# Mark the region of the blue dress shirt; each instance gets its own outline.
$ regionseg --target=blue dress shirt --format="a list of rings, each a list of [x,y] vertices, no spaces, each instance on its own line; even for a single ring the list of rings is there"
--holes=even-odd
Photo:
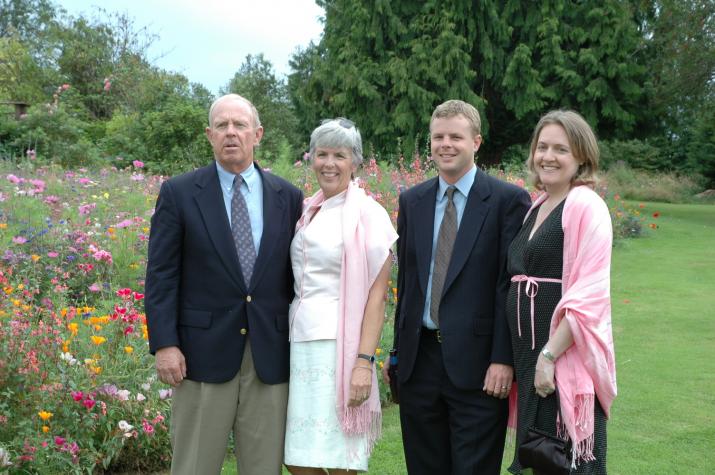
[[[431,258],[423,317],[422,321],[423,326],[432,329],[437,329],[430,316],[430,310],[433,272],[434,266],[434,256],[436,252],[439,231],[448,201],[446,194],[446,190],[450,185],[439,175],[438,182],[438,188],[435,203],[435,211],[432,248]],[[453,196],[453,200],[457,214],[457,226],[459,227],[466,205],[468,195],[473,185],[477,170],[475,165],[455,183],[456,190]]]
[[[258,255],[263,228],[263,190],[262,181],[260,175],[256,170],[253,164],[240,174],[245,181],[239,189],[245,199],[249,215],[254,246]],[[231,224],[231,200],[234,189],[234,178],[237,176],[227,171],[216,161],[216,165],[226,211],[228,218],[229,224]]]

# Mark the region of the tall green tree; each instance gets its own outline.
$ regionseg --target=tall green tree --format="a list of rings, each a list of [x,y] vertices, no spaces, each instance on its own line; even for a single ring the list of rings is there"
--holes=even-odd
[[[277,76],[270,61],[262,54],[254,55],[247,55],[244,61],[234,76],[221,91],[222,94],[231,93],[239,94],[252,102],[258,111],[264,130],[264,135],[257,153],[257,159],[263,159],[274,160],[286,154],[294,158],[299,156],[301,145],[304,141],[298,134],[297,120],[288,95],[288,91],[285,81]]]
[[[298,107],[298,112],[311,118],[320,115],[349,115],[357,121],[368,141],[380,149],[391,148],[399,136],[409,146],[425,136],[430,112],[439,102],[451,98],[461,98],[477,106],[484,117],[485,153],[495,159],[510,145],[524,142],[539,115],[553,107],[570,107],[581,111],[604,136],[625,136],[635,128],[638,111],[643,101],[642,83],[644,68],[633,59],[642,43],[634,16],[627,2],[608,0],[600,2],[575,2],[564,0],[547,0],[538,4],[516,1],[426,0],[422,2],[375,0],[323,0],[318,3],[325,8],[325,30],[320,43],[301,52],[294,60],[295,73],[290,77],[292,95],[304,106],[308,99],[317,102],[318,108]]]

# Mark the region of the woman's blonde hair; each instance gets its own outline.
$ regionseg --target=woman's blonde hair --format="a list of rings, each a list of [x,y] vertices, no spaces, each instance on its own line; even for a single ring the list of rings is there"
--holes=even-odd
[[[537,189],[542,190],[543,186],[536,171],[534,163],[534,155],[539,139],[540,133],[545,126],[554,124],[562,127],[566,134],[572,154],[579,164],[578,170],[572,181],[573,185],[587,185],[593,187],[597,181],[596,173],[598,169],[599,155],[599,149],[596,137],[592,129],[582,116],[575,111],[567,110],[553,110],[541,117],[533,132],[527,166],[530,181]]]

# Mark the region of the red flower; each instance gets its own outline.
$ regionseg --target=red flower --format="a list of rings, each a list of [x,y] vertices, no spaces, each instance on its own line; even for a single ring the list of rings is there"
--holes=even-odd
[[[133,295],[134,300],[142,300],[144,298],[144,294],[136,292],[134,292]]]
[[[71,394],[73,399],[78,402],[82,400],[84,396],[84,394],[80,391],[72,391]]]
[[[61,446],[65,443],[65,439],[59,436],[55,436],[54,441],[57,446]]]
[[[94,406],[96,403],[96,401],[92,399],[88,398],[81,403],[89,410],[91,410]]]
[[[655,212],[652,214],[653,218],[658,218],[660,215],[660,213],[656,211],[657,212]]]

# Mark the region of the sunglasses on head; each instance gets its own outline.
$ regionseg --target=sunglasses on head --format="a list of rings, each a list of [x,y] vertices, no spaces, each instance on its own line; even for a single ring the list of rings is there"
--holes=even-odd
[[[350,120],[342,117],[337,117],[339,118],[331,119],[325,119],[321,121],[321,125],[325,125],[325,124],[330,122],[335,121],[342,127],[348,129],[355,128],[355,124]]]

